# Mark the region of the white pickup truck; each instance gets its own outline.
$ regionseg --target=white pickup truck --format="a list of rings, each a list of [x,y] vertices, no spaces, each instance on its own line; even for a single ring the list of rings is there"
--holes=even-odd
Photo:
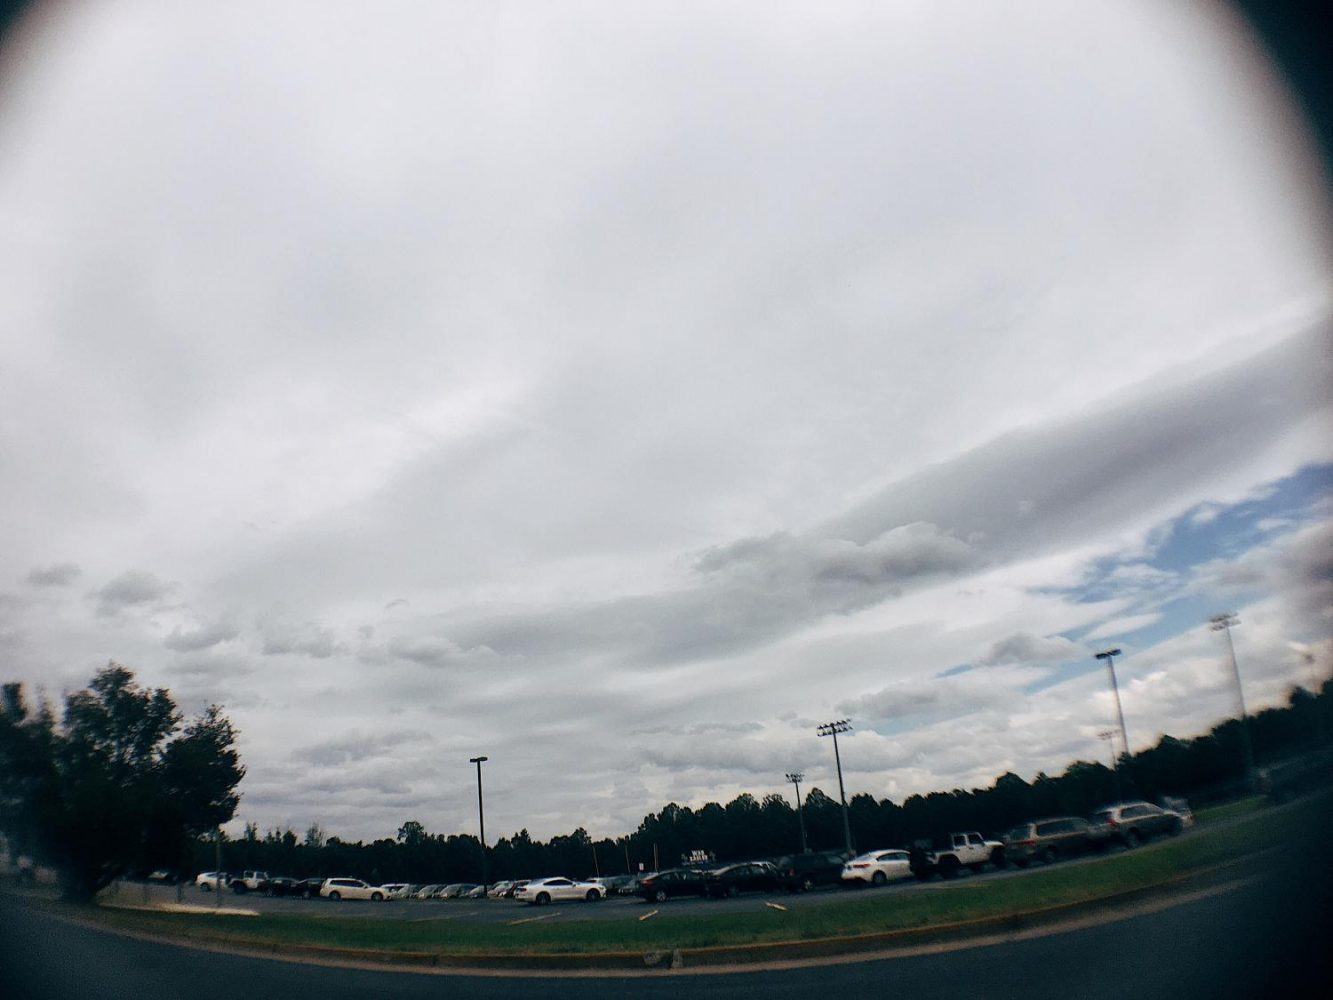
[[[975,872],[980,872],[988,862],[998,868],[1004,867],[1004,848],[1001,842],[987,839],[977,832],[953,833],[932,842],[919,840],[910,852],[910,869],[917,879],[925,881],[937,872],[944,878],[954,878],[964,866]]]

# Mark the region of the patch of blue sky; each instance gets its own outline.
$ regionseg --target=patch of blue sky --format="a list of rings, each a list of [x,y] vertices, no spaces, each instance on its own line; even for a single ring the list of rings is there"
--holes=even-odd
[[[955,676],[969,672],[976,669],[975,665],[970,663],[964,663],[939,672],[936,677],[946,677]]]
[[[1067,638],[1098,649],[1120,646],[1128,656],[1204,624],[1213,614],[1236,609],[1219,606],[1214,598],[1185,589],[1185,583],[1196,568],[1215,559],[1234,559],[1269,540],[1276,532],[1308,523],[1316,506],[1333,492],[1333,465],[1307,466],[1291,476],[1270,484],[1254,496],[1232,505],[1202,503],[1154,532],[1156,544],[1146,558],[1098,560],[1083,583],[1075,587],[1044,590],[1083,604],[1129,596],[1131,603],[1122,614],[1126,619],[1155,611],[1160,617],[1107,639],[1090,639],[1086,636],[1106,625],[1101,622],[1066,633]],[[1025,686],[1026,693],[1035,693],[1105,667],[1091,658],[1057,664],[1052,673]],[[1235,594],[1231,600],[1241,606],[1253,595]]]

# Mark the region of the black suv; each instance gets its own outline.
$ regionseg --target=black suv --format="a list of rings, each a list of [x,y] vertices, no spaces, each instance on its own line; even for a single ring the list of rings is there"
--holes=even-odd
[[[818,885],[840,884],[843,866],[850,856],[844,851],[811,851],[782,857],[775,862],[778,874],[778,884],[789,892],[808,891]]]

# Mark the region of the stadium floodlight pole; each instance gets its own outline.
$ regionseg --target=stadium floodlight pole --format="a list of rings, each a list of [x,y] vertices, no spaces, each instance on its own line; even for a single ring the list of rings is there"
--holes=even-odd
[[[1096,653],[1094,658],[1106,661],[1115,702],[1122,743],[1122,752],[1126,757],[1130,754],[1127,733],[1114,665],[1114,657],[1119,656],[1122,652],[1120,648],[1115,648]],[[1118,774],[1118,757],[1116,769]]]
[[[801,853],[806,853],[808,849],[805,825],[803,819],[803,806],[800,794],[800,781],[804,779],[804,772],[786,772],[786,780],[795,785],[795,791],[801,840]]]
[[[840,796],[842,806],[845,846],[849,855],[853,853],[852,840],[850,829],[848,809],[846,800],[837,738],[838,734],[848,732],[852,728],[848,719],[841,719],[833,722],[822,724],[817,727],[818,736],[832,736],[835,749],[835,759],[837,766]]]
[[[1238,708],[1240,715],[1241,739],[1245,780],[1251,790],[1257,785],[1251,740],[1249,730],[1249,724],[1231,631],[1232,627],[1241,623],[1237,614],[1233,612],[1226,612],[1212,616],[1209,620],[1211,631],[1225,631],[1227,640]]]
[[[478,756],[468,760],[476,765],[477,773],[478,803],[483,885],[483,899],[488,892],[488,883],[486,849],[486,844],[484,830],[484,809],[483,804],[481,763],[488,761],[488,756]]]
[[[1098,733],[1099,738],[1106,741],[1109,747],[1112,759],[1112,772],[1114,781],[1115,795],[1116,802],[1122,801],[1122,795],[1120,787],[1119,775],[1114,746],[1115,731],[1111,729],[1106,729]]]

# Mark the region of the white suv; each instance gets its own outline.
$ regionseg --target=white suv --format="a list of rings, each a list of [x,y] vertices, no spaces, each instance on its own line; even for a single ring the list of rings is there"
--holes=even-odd
[[[361,900],[382,901],[386,898],[385,893],[381,887],[370,885],[358,879],[344,878],[329,878],[322,884],[319,895],[332,901],[360,899]]]

